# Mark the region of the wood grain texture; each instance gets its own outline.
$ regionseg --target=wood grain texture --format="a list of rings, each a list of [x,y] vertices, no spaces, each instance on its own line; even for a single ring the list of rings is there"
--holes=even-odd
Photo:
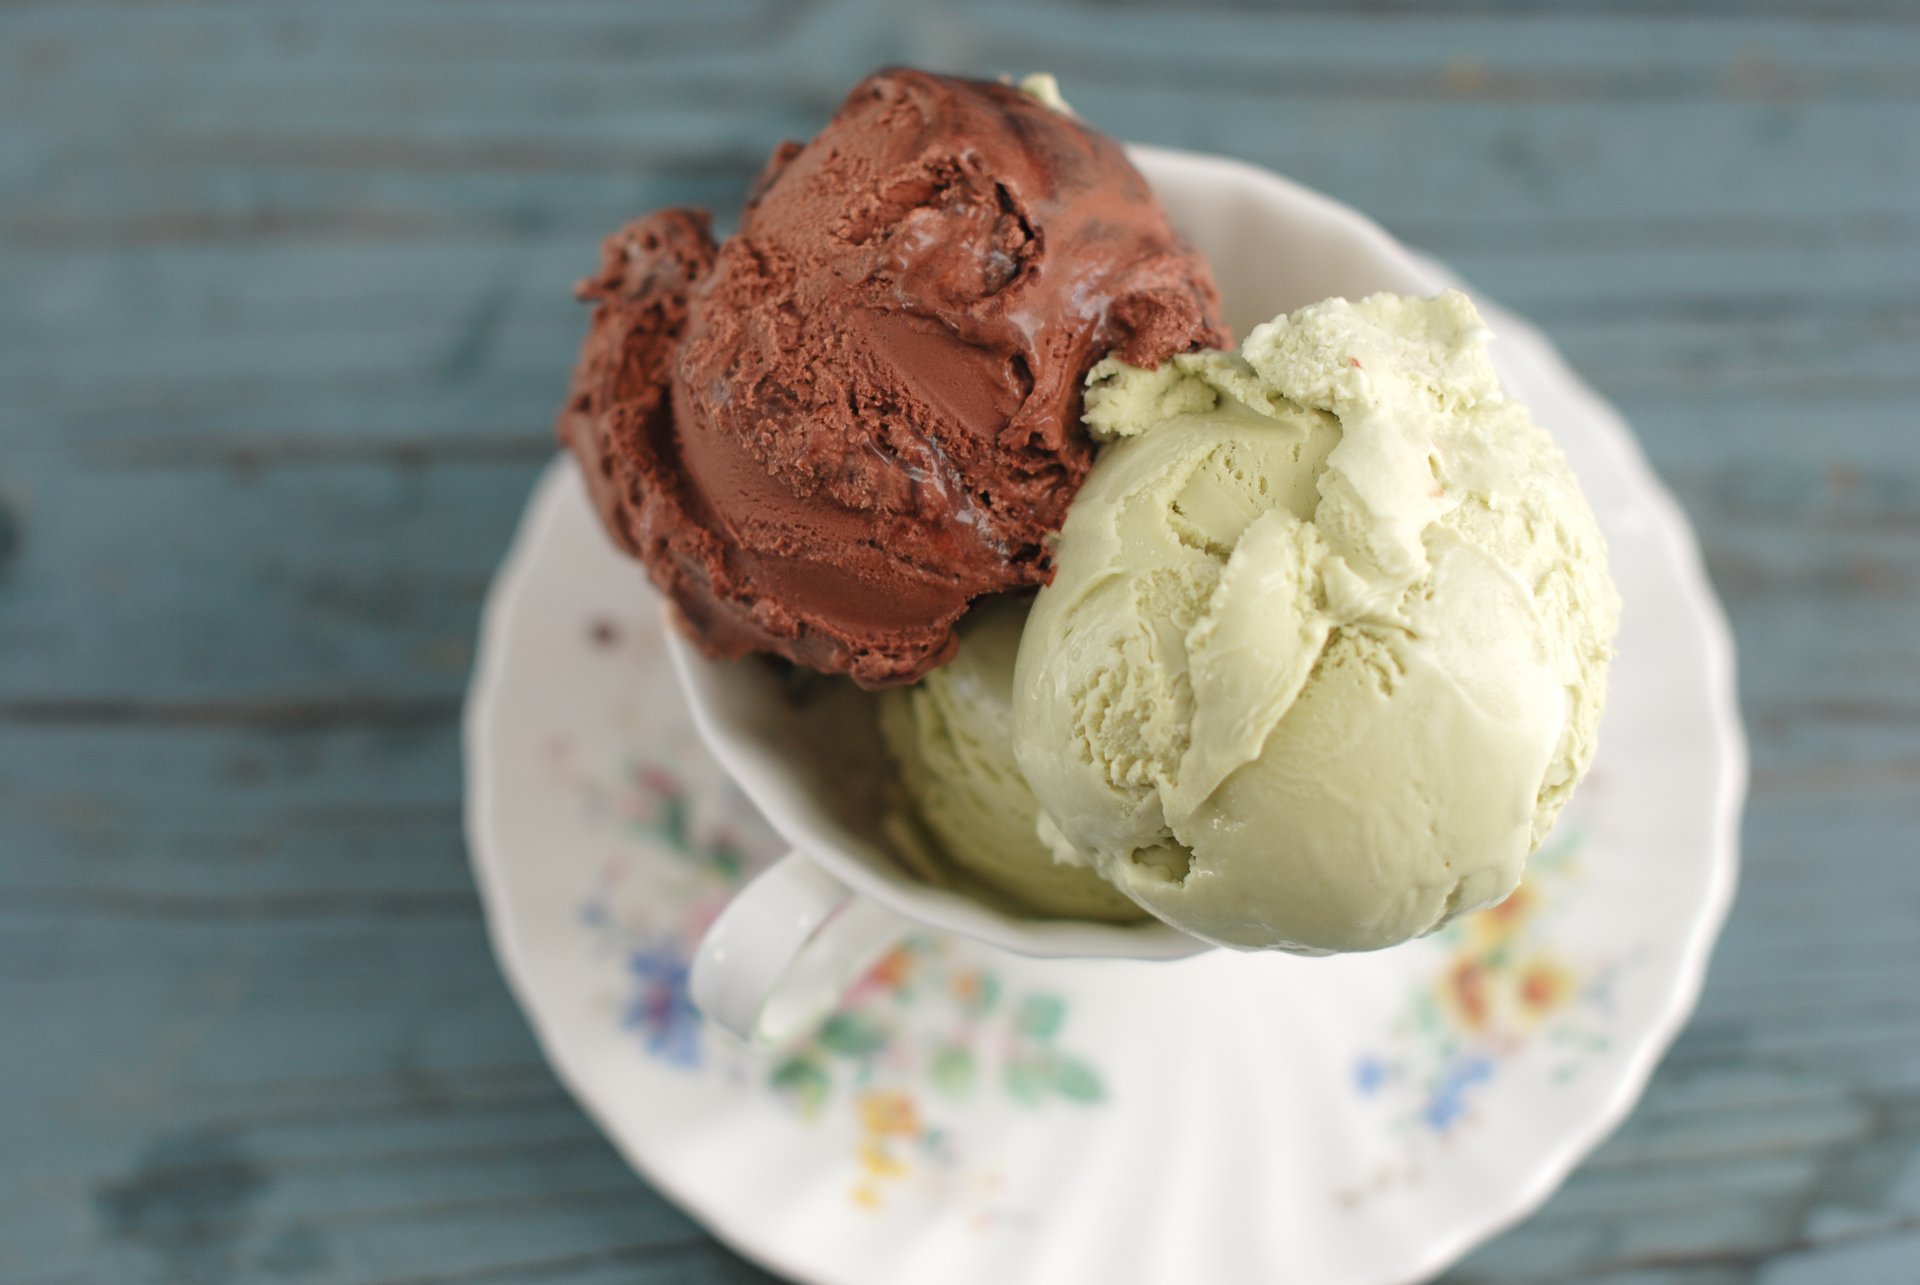
[[[857,74],[889,60],[984,72],[1051,67],[1082,111],[1118,135],[1245,156],[1355,203],[1540,323],[1631,420],[1693,517],[1736,628],[1755,768],[1743,887],[1700,1008],[1633,1117],[1539,1214],[1466,1260],[1455,1281],[1697,1285],[1920,1280],[1920,365],[1920,7],[1907,0],[1678,0],[1185,6],[1177,18],[1150,4],[570,0],[13,3],[0,4],[0,1278],[9,1281],[762,1281],[627,1171],[546,1071],[488,956],[458,831],[457,715],[481,596],[537,467],[583,319],[566,290],[618,222],[668,201],[731,207],[777,140],[811,132]]]

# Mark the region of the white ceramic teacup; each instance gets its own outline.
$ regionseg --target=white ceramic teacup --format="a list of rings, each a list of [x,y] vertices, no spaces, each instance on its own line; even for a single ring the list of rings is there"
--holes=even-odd
[[[822,684],[798,700],[773,667],[759,661],[711,662],[670,626],[669,650],[698,727],[718,760],[794,850],[739,892],[704,936],[693,964],[690,985],[694,1003],[723,1026],[751,1039],[777,1043],[804,1033],[825,1014],[849,981],[890,942],[916,924],[963,935],[1028,956],[1176,960],[1210,946],[1153,919],[1132,927],[1077,921],[1019,919],[917,878],[891,856],[880,827],[880,790],[889,772],[872,719],[873,698],[842,682]],[[1226,318],[1236,337],[1276,314],[1335,294],[1353,297],[1381,289],[1426,296],[1454,284],[1358,213],[1263,170],[1218,158],[1139,147],[1129,153],[1157,190],[1175,226],[1210,259],[1221,287]]]

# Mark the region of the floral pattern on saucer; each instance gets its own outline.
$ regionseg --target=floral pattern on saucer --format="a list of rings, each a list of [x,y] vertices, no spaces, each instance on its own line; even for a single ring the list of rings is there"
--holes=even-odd
[[[797,1119],[844,1132],[858,1171],[846,1194],[859,1207],[876,1209],[918,1177],[949,1189],[963,1172],[964,1136],[949,1111],[987,1094],[1034,1109],[1097,1107],[1107,1096],[1101,1071],[1065,1039],[1070,1002],[1044,989],[1011,993],[1000,972],[965,957],[940,933],[908,935],[849,989],[838,1011],[805,1044],[775,1059],[760,1058],[710,1029],[688,996],[689,963],[701,935],[738,886],[777,856],[783,846],[723,780],[705,806],[687,782],[657,763],[634,757],[609,774],[577,764],[566,738],[555,738],[550,759],[610,846],[578,911],[592,949],[619,960],[625,976],[618,1020],[651,1059],[691,1074],[705,1071],[780,1100]],[[1555,939],[1551,923],[1580,878],[1581,835],[1569,826],[1532,860],[1524,883],[1505,902],[1452,924],[1432,939],[1443,953],[1402,1005],[1400,1016],[1352,1063],[1351,1086],[1356,1095],[1387,1116],[1402,1151],[1382,1157],[1364,1180],[1333,1187],[1335,1204],[1350,1209],[1423,1180],[1425,1151],[1473,1128],[1478,1107],[1505,1065],[1532,1048],[1550,1049],[1555,1082],[1569,1082],[1610,1045],[1608,1003],[1620,963],[1576,957]],[[998,1180],[988,1172],[964,1179],[978,1193]]]
[[[1368,1183],[1336,1187],[1336,1202],[1351,1209],[1383,1191],[1421,1181],[1423,1149],[1449,1141],[1478,1122],[1478,1108],[1506,1064],[1532,1049],[1546,1049],[1552,1084],[1568,1084],[1614,1045],[1610,1028],[1614,985],[1628,960],[1597,960],[1570,953],[1551,928],[1581,876],[1582,835],[1576,825],[1563,828],[1530,861],[1525,879],[1507,899],[1485,910],[1465,916],[1433,936],[1444,953],[1387,1033],[1354,1061],[1350,1080],[1355,1093],[1389,1115],[1393,1132],[1405,1145],[1401,1157],[1378,1164]]]
[[[1063,1041],[1069,1002],[1043,989],[1012,992],[995,970],[959,958],[945,936],[911,933],[848,989],[837,1012],[806,1043],[776,1059],[761,1059],[710,1029],[688,996],[689,962],[701,935],[735,889],[781,849],[761,828],[702,824],[689,786],[662,767],[635,759],[609,778],[580,769],[564,740],[556,739],[553,763],[568,776],[590,820],[618,840],[581,903],[579,918],[594,949],[624,958],[628,997],[618,1016],[651,1058],[691,1073],[719,1066],[730,1078],[762,1085],[808,1122],[839,1119],[850,1128],[859,1175],[848,1195],[860,1207],[881,1208],[891,1192],[923,1170],[957,1171],[964,1149],[940,1109],[989,1093],[1031,1109],[1096,1107],[1106,1096],[1100,1071]],[[828,1110],[840,1098],[851,1104],[848,1113]],[[621,895],[632,886],[648,890],[644,898]]]

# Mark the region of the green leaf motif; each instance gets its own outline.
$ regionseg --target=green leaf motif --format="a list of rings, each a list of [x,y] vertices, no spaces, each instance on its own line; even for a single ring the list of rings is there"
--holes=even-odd
[[[709,854],[709,858],[716,872],[729,884],[739,882],[744,869],[744,857],[739,848],[728,842],[722,842],[715,845]]]
[[[935,1057],[930,1072],[933,1085],[937,1091],[950,1098],[964,1097],[972,1088],[975,1072],[975,1060],[970,1050],[960,1047],[942,1049]]]
[[[819,1031],[818,1041],[821,1046],[834,1055],[847,1058],[862,1058],[870,1056],[887,1046],[889,1038],[888,1030],[851,1012],[835,1013]]]
[[[1012,1097],[1026,1105],[1036,1104],[1044,1098],[1052,1083],[1051,1066],[1046,1060],[1026,1058],[1008,1062],[1004,1072],[1004,1081],[1007,1090]]]
[[[1020,1034],[1037,1041],[1050,1040],[1058,1033],[1065,1019],[1065,1004],[1059,997],[1045,994],[1033,994],[1022,1000],[1015,1017],[1015,1027]]]
[[[688,808],[683,796],[675,794],[662,796],[658,800],[658,818],[656,823],[664,839],[677,853],[690,856],[693,850],[688,827]]]
[[[1104,1099],[1104,1088],[1097,1072],[1089,1065],[1070,1056],[1061,1055],[1053,1061],[1053,1075],[1054,1085],[1061,1095],[1073,1101],[1084,1103],[1097,1103]]]
[[[978,1012],[983,1015],[992,1010],[1002,993],[1001,982],[996,974],[987,973],[981,977],[980,994],[977,1004]]]
[[[770,1077],[770,1083],[777,1092],[791,1094],[795,1099],[802,1114],[808,1116],[816,1114],[825,1104],[831,1092],[831,1077],[821,1068],[807,1058],[791,1058],[778,1065]]]

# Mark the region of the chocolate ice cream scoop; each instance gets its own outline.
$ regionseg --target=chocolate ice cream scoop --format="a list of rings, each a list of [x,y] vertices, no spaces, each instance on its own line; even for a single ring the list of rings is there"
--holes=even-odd
[[[1107,352],[1146,368],[1179,351],[1228,343],[1208,267],[1175,236],[1150,188],[1114,141],[1008,85],[890,69],[861,82],[815,140],[779,147],[755,187],[735,235],[715,246],[704,213],[669,209],[628,226],[604,244],[601,271],[578,288],[596,309],[558,430],[581,462],[609,531],[645,564],[709,655],[765,651],[875,687],[912,681],[952,656],[955,624],[975,597],[1044,583],[1050,576],[1046,537],[1058,529],[1093,452],[1079,425],[1083,376]]]

